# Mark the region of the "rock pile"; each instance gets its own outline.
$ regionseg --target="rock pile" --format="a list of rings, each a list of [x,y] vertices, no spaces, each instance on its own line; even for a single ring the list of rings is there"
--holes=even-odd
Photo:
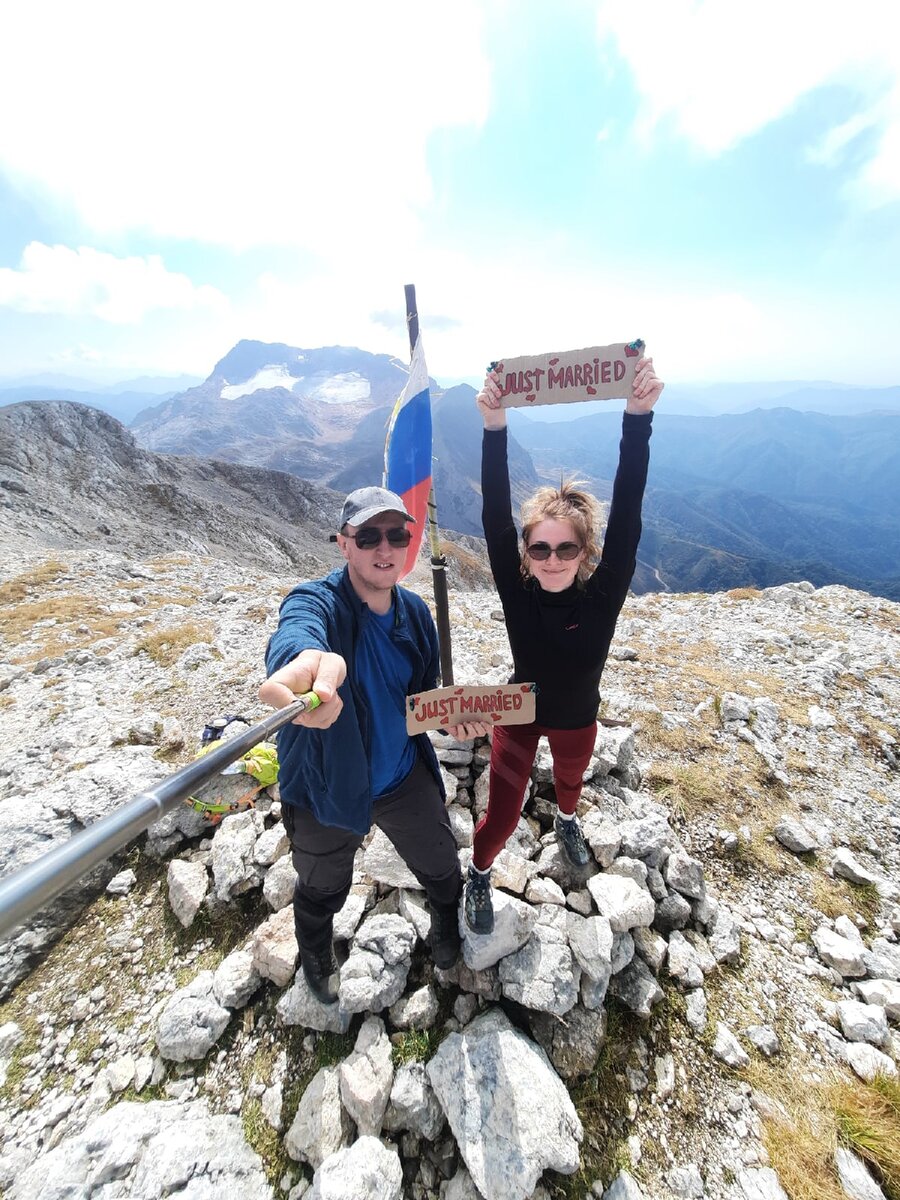
[[[0,987],[33,970],[0,1011],[0,1185],[16,1200],[56,1194],[41,1187],[69,1156],[82,1190],[155,1200],[180,1172],[202,1197],[220,1180],[226,1194],[413,1197],[418,1200],[557,1195],[568,1171],[596,1197],[733,1200],[784,1195],[763,1140],[772,1103],[749,1082],[760,1063],[814,1085],[833,1066],[869,1079],[900,1061],[900,957],[897,681],[890,664],[900,656],[896,605],[842,589],[795,584],[752,595],[630,598],[605,677],[608,712],[626,723],[600,729],[580,810],[593,864],[573,873],[555,844],[549,758],[540,757],[518,829],[494,866],[496,926],[491,938],[466,937],[459,965],[436,972],[427,952],[430,915],[414,880],[377,831],[358,854],[354,887],[334,926],[341,960],[341,1004],[324,1009],[295,974],[291,867],[276,790],[214,830],[188,808],[157,824],[141,851],[107,870],[108,895],[72,925],[91,888],[47,925],[26,929],[4,948]],[[191,752],[195,733],[212,714],[241,710],[284,586],[224,564],[207,564],[202,587],[190,559],[136,562],[93,552],[29,577],[59,615],[80,588],[76,619],[56,615],[22,624],[0,675],[0,716],[7,754],[0,764],[1,870],[28,858],[114,807]],[[458,677],[492,683],[508,674],[506,639],[483,596],[452,597]],[[488,748],[438,741],[462,866],[486,800]],[[176,1151],[175,1124],[219,1120],[221,1137]],[[867,1171],[843,1152],[834,1179]],[[608,1144],[627,1170],[597,1169]],[[172,1176],[154,1168],[171,1136]],[[590,1099],[601,1086],[608,1104],[599,1122]],[[68,924],[64,941],[47,955],[46,946]]]

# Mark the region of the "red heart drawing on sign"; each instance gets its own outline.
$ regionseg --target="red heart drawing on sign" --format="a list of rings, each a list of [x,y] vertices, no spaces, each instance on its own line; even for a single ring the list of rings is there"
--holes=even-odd
[[[528,394],[525,398],[526,402],[530,402],[528,403],[534,402],[535,398],[535,394]]]
[[[625,347],[625,355],[628,357],[637,357],[639,352],[637,346],[627,345]]]
[[[492,713],[491,716],[492,721],[496,722],[501,720],[501,715],[497,713]]]
[[[531,684],[527,683],[520,685],[520,690],[527,693],[531,691]]]
[[[559,358],[555,357],[549,360],[549,364],[550,366],[554,366],[559,362]]]
[[[591,386],[587,386],[586,390],[589,395],[596,395],[596,389]]]
[[[458,696],[462,694],[463,692],[463,688],[461,687],[455,689],[454,694]]]
[[[443,725],[447,725],[449,722],[449,718],[445,717],[441,719],[440,724]]]

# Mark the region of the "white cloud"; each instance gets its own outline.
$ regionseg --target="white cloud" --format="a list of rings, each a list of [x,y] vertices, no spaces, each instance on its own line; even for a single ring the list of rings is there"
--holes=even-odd
[[[482,122],[488,109],[488,66],[480,47],[482,21],[475,0],[437,6],[398,0],[389,7],[360,0],[331,5],[298,4],[295,0],[261,0],[252,7],[218,0],[136,0],[125,5],[118,0],[37,0],[9,7],[1,33],[0,110],[17,116],[0,124],[0,167],[24,187],[44,189],[76,210],[94,231],[144,230],[156,236],[186,238],[241,248],[262,244],[296,245],[316,251],[356,252],[371,240],[403,242],[416,235],[416,215],[432,196],[425,147],[436,128]]]
[[[32,241],[23,252],[19,269],[0,268],[0,305],[26,312],[78,316],[88,315],[116,324],[138,323],[147,313],[157,310],[225,309],[227,302],[220,292],[209,286],[196,286],[183,274],[169,272],[158,255],[122,258],[87,247],[75,249],[60,245],[50,246]]]
[[[861,199],[872,204],[900,198],[900,13],[895,0],[860,0],[851,7],[842,0],[644,0],[600,0],[596,24],[602,52],[612,40],[631,69],[642,100],[637,129],[645,137],[665,123],[704,153],[717,156],[792,110],[807,93],[827,85],[840,85],[856,93],[859,113],[826,136],[812,152],[820,161],[834,163],[842,143],[858,127],[874,125],[878,130],[874,151],[859,180]]]

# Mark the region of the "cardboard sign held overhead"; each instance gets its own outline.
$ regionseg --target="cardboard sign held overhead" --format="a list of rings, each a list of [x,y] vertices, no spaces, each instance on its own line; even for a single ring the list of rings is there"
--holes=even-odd
[[[439,688],[407,697],[407,730],[410,735],[463,723],[479,722],[502,725],[532,723],[535,718],[535,683],[514,683],[489,687],[461,686]]]
[[[504,407],[521,407],[593,400],[626,399],[630,396],[636,365],[644,352],[645,344],[640,338],[630,343],[618,343],[607,346],[505,359],[492,365],[500,376]]]

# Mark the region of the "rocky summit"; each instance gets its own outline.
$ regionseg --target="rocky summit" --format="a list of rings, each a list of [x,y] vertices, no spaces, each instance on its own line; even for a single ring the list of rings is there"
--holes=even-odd
[[[185,805],[13,934],[0,949],[0,1192],[10,1200],[235,1196],[439,1200],[554,1198],[762,1200],[896,1195],[878,1162],[838,1134],[841,1105],[895,1080],[900,1059],[900,733],[900,608],[865,593],[798,582],[760,591],[629,597],[604,676],[598,735],[579,810],[592,861],[582,872],[569,867],[556,842],[549,757],[540,751],[518,828],[494,866],[495,932],[465,939],[458,965],[435,971],[426,945],[431,920],[416,882],[378,832],[359,850],[353,890],[336,922],[342,999],[324,1008],[298,975],[290,902],[294,878],[276,784],[215,826]],[[259,719],[264,645],[300,567],[252,564],[173,547],[141,552],[71,537],[48,550],[25,538],[3,543],[0,618],[0,874],[21,867],[194,757],[205,722],[225,712]],[[452,589],[451,608],[457,683],[506,680],[511,661],[495,595]],[[486,806],[489,746],[435,736],[462,866],[468,865],[474,824]],[[821,1190],[797,1190],[815,1163]]]

